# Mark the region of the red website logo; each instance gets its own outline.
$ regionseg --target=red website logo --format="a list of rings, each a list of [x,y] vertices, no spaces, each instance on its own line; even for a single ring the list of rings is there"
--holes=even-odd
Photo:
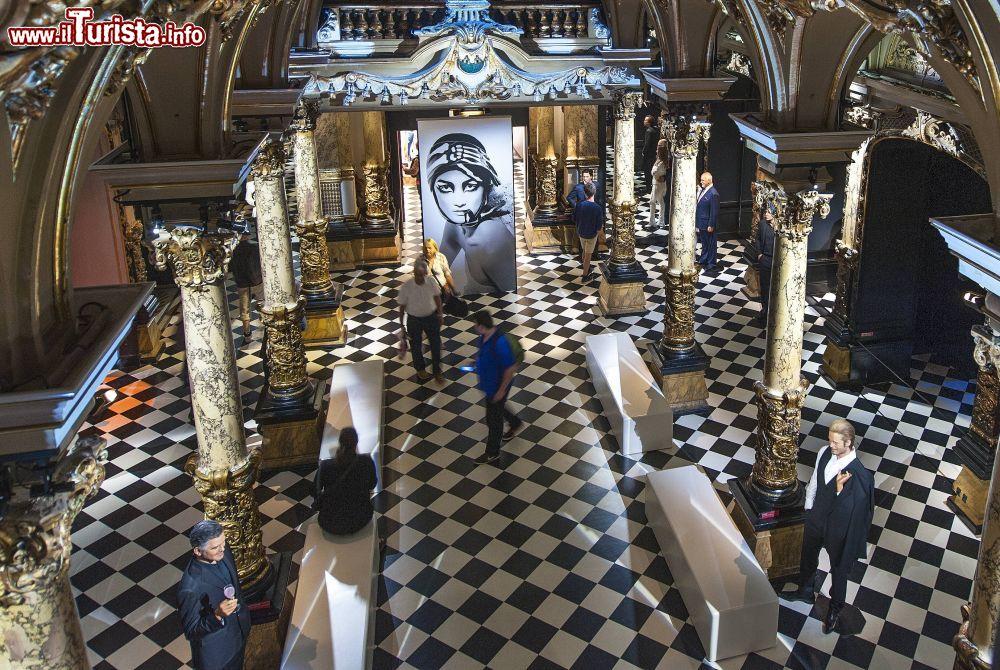
[[[74,7],[65,9],[65,19],[54,26],[41,27],[25,26],[7,28],[7,40],[14,47],[63,46],[98,46],[119,45],[136,46],[141,48],[202,46],[206,39],[206,29],[187,21],[180,27],[171,20],[162,24],[149,22],[141,18],[126,19],[119,14],[112,15],[109,20],[93,21],[94,11],[91,7]]]

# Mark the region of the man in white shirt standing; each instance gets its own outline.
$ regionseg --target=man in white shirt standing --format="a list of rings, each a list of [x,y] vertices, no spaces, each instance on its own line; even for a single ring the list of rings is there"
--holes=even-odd
[[[806,516],[800,565],[799,588],[793,593],[783,595],[789,599],[807,602],[815,602],[816,576],[820,549],[825,547],[830,559],[832,583],[830,594],[830,606],[823,624],[824,634],[836,630],[846,598],[847,577],[854,562],[867,555],[867,539],[874,508],[874,478],[856,457],[856,436],[854,427],[847,420],[837,419],[829,426],[829,446],[820,450],[815,467],[806,491]]]
[[[428,280],[429,269],[426,260],[420,258],[414,264],[413,277],[405,282],[399,289],[397,300],[399,311],[399,321],[403,336],[408,338],[414,366],[421,381],[429,380],[431,375],[426,372],[423,351],[423,333],[427,334],[431,349],[433,375],[439,384],[444,382],[441,366],[441,346],[440,329],[443,322],[443,307],[439,288],[436,282]]]

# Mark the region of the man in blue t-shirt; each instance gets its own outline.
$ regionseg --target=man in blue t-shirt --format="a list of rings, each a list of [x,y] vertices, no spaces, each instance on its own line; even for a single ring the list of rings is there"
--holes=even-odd
[[[592,182],[584,185],[585,200],[577,204],[572,217],[578,234],[582,259],[582,279],[586,282],[590,273],[590,261],[596,247],[599,233],[603,226],[603,210],[595,201],[596,187]]]
[[[519,432],[523,425],[523,421],[506,408],[506,401],[517,365],[514,354],[504,334],[496,327],[490,314],[484,310],[479,310],[473,316],[475,330],[479,337],[475,367],[478,378],[477,386],[484,394],[488,435],[485,453],[476,459],[477,463],[495,464],[499,461],[501,443],[509,441]],[[504,433],[503,429],[505,419],[511,427]]]

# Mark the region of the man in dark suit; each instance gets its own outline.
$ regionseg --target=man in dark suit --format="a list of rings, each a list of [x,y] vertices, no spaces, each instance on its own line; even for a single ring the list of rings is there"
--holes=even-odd
[[[761,309],[760,316],[764,323],[762,325],[766,326],[768,310],[770,280],[775,244],[775,233],[773,227],[773,209],[769,204],[765,208],[759,224],[757,237],[759,289]]]
[[[644,128],[643,142],[641,156],[641,165],[642,173],[646,187],[645,192],[649,192],[652,187],[650,173],[653,165],[656,159],[656,148],[660,138],[660,129],[654,116],[650,115],[645,117],[643,122]]]
[[[713,178],[710,172],[703,172],[700,178],[700,188],[697,199],[696,216],[696,227],[697,237],[702,246],[698,262],[707,272],[715,272],[717,264],[717,250],[716,231],[720,202],[719,195],[713,184]]]
[[[785,597],[805,602],[813,602],[815,598],[817,568],[820,549],[825,547],[830,559],[832,583],[830,594],[830,605],[822,630],[827,634],[837,629],[840,613],[845,603],[848,574],[855,561],[867,555],[867,538],[874,511],[874,480],[872,474],[856,459],[856,433],[851,423],[843,419],[836,419],[829,427],[829,446],[820,450],[815,468],[806,491],[806,516],[800,565],[799,589]]]
[[[251,626],[249,610],[243,601],[235,560],[231,551],[226,545],[224,533],[220,524],[211,519],[196,523],[189,534],[193,554],[183,573],[178,590],[179,611],[185,636],[191,644],[193,666],[198,670],[241,670],[243,666],[244,650]]]
[[[589,169],[583,169],[580,173],[580,180],[573,188],[567,197],[567,201],[571,207],[571,214],[579,203],[588,200],[584,190],[587,184],[593,184],[595,188],[595,202],[601,203],[599,189],[594,181],[594,177],[593,172]]]

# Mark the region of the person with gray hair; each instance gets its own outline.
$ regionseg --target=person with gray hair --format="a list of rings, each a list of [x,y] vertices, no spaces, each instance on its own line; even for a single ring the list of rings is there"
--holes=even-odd
[[[224,529],[217,521],[206,519],[195,524],[189,533],[192,555],[183,573],[178,589],[179,612],[185,637],[189,640],[192,651],[192,664],[196,670],[239,670],[243,667],[244,651],[251,626],[249,609],[244,604],[234,557],[226,542]]]
[[[832,582],[829,607],[823,625],[823,633],[829,633],[837,630],[840,612],[845,605],[848,575],[855,561],[867,555],[867,539],[874,508],[874,478],[856,457],[856,434],[853,425],[845,419],[835,419],[829,426],[829,445],[819,451],[815,467],[806,490],[805,502],[806,514],[803,538],[798,589],[794,593],[782,594],[785,598],[810,603],[814,602],[820,549],[826,549],[830,560]]]
[[[441,364],[441,341],[440,332],[444,316],[441,292],[436,282],[428,280],[429,268],[426,260],[419,258],[414,262],[413,276],[399,287],[397,299],[401,337],[408,338],[414,366],[420,381],[427,381],[431,376],[425,369],[425,362],[423,354],[423,336],[426,332],[430,344],[433,374],[439,385],[444,382]]]

